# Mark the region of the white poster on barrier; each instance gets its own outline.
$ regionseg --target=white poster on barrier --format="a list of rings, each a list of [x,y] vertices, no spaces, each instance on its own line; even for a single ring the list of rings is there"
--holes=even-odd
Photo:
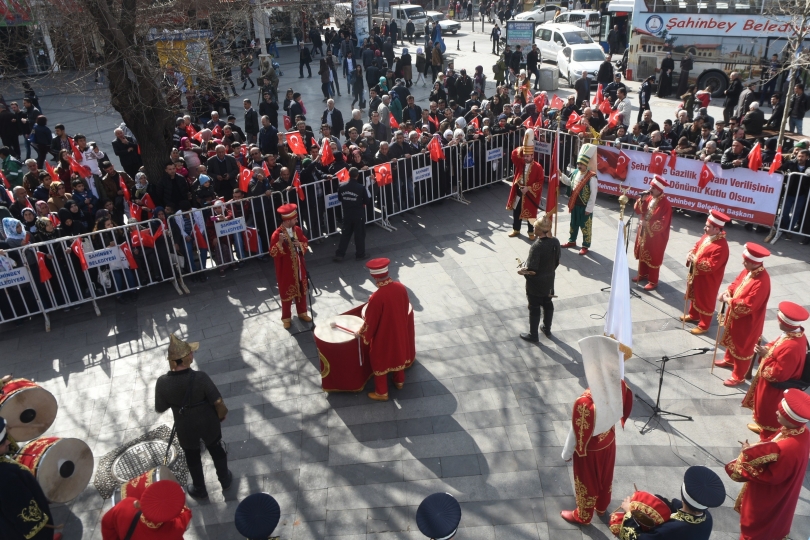
[[[246,231],[246,225],[244,217],[238,217],[227,221],[215,222],[215,228],[217,237],[221,237]]]
[[[85,258],[88,268],[98,267],[104,265],[115,264],[118,260],[118,248],[106,248],[104,249],[96,250],[92,252],[85,252]]]
[[[428,180],[432,178],[432,166],[425,166],[427,167],[418,168],[413,170],[413,181],[414,183],[423,181]]]
[[[326,209],[330,209],[336,207],[341,206],[341,203],[339,199],[339,194],[335,193],[325,195],[325,201]]]
[[[487,151],[486,161],[488,162],[497,160],[502,158],[503,154],[502,148],[495,148]]]
[[[30,276],[28,271],[24,266],[7,271],[0,272],[0,289],[1,289],[24,284],[30,282]]]
[[[538,153],[546,155],[551,155],[551,143],[539,141],[535,141],[535,153]]]
[[[678,158],[673,169],[668,167],[669,155],[662,174],[671,186],[665,192],[673,207],[708,213],[712,208],[722,211],[734,219],[755,224],[772,225],[777,211],[784,175],[750,170],[746,168],[722,169],[719,164],[707,164],[714,178],[701,189],[699,182],[704,163],[696,159]],[[625,179],[618,169],[620,153],[618,149],[599,146],[597,156],[599,192],[620,196],[620,189],[629,188],[628,195],[635,197],[639,192],[648,190],[652,175],[648,170],[652,153],[629,150],[620,150],[629,159]]]

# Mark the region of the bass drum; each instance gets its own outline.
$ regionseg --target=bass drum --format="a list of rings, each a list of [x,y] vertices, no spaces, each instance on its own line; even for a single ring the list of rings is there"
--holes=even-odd
[[[142,474],[134,478],[114,491],[112,497],[112,505],[116,504],[125,498],[130,497],[139,499],[147,487],[153,483],[163,480],[170,480],[178,484],[178,482],[175,476],[168,467],[161,465]]]
[[[55,420],[58,408],[57,401],[51,393],[32,381],[25,379],[14,379],[4,382],[0,381],[0,416],[6,420],[8,434],[16,441],[27,441],[39,437],[48,430]]]
[[[43,437],[27,443],[14,458],[19,463],[29,468],[39,483],[48,501],[52,503],[66,503],[72,500],[86,488],[92,476],[94,467],[94,458],[91,450],[85,442],[74,438]]]

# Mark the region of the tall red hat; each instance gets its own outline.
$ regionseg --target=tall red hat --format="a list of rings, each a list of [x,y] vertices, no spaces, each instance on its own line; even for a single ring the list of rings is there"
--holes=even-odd
[[[761,263],[771,254],[769,250],[753,242],[749,242],[745,244],[745,249],[743,253],[743,257],[748,260],[755,263]]]
[[[796,424],[804,424],[810,421],[810,395],[798,389],[789,389],[784,392],[784,396],[778,407],[778,411],[786,418],[790,421]]]
[[[153,483],[145,489],[139,503],[144,518],[154,523],[164,523],[172,520],[181,514],[186,502],[185,493],[180,485],[176,482],[169,480],[162,480]]]
[[[282,220],[288,220],[293,218],[297,216],[297,204],[290,203],[279,206],[278,211],[281,216]]]
[[[778,319],[785,325],[793,327],[800,327],[803,322],[810,318],[810,314],[807,309],[795,303],[788,301],[784,301],[779,304],[777,314]]]
[[[670,187],[668,182],[661,175],[655,174],[651,183],[651,187],[656,187],[663,192],[666,188]]]
[[[725,214],[717,210],[712,209],[708,215],[707,220],[716,226],[721,228],[730,221],[731,218]]]
[[[390,259],[386,258],[377,258],[371,260],[367,262],[366,266],[369,270],[372,276],[377,279],[383,279],[388,277],[388,268],[390,263]]]

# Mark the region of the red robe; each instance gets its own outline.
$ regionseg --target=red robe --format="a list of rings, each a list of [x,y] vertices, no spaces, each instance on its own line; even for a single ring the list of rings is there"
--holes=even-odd
[[[646,197],[638,199],[634,206],[635,213],[640,215],[640,221],[634,249],[634,254],[639,263],[639,275],[646,276],[647,272],[641,272],[642,264],[651,269],[658,270],[662,264],[669,236],[672,213],[671,205],[666,196],[662,194],[656,199],[651,194]]]
[[[574,403],[572,417],[572,425],[576,441],[573,458],[574,487],[577,508],[574,512],[575,517],[586,523],[592,521],[594,508],[600,515],[606,511],[610,503],[616,451],[615,440],[615,425],[601,435],[593,433],[596,412],[589,388]],[[622,425],[631,412],[633,396],[629,387],[622,381],[624,404]]]
[[[774,387],[770,383],[781,382],[791,379],[800,379],[804,367],[807,348],[807,340],[803,330],[796,332],[783,333],[780,337],[766,345],[768,351],[761,359],[758,371],[754,376],[748,391],[742,402],[742,406],[753,410],[754,421],[763,429],[760,435],[761,440],[768,440],[781,430],[781,426],[778,422],[776,413],[778,405],[784,396],[784,391]]]
[[[806,471],[810,452],[810,432],[803,426],[797,429],[783,428],[771,441],[757,443],[742,451],[737,458],[725,466],[726,472],[732,480],[745,483],[736,500],[735,508],[740,514],[741,540],[776,540],[786,538],[789,534]]]
[[[768,300],[770,295],[770,277],[764,267],[760,266],[751,272],[743,270],[728,288],[731,299],[727,307],[721,344],[726,347],[726,354],[734,360],[746,362],[751,360],[754,354],[754,347],[759,341],[764,325]]]
[[[301,228],[294,225],[293,230],[301,246],[301,251],[294,256],[295,248],[286,229],[280,227],[272,233],[269,253],[273,257],[279,292],[282,302],[290,302],[294,300],[305,300],[307,292],[307,278],[304,255],[307,249],[308,242]]]
[[[527,182],[524,178],[525,174],[525,167],[521,146],[513,150],[511,154],[511,159],[515,168],[515,173],[506,208],[508,210],[514,210],[517,197],[522,195],[521,200],[521,207],[520,220],[536,220],[540,203],[541,195],[544,179],[544,171],[542,165],[536,161],[532,163]],[[529,189],[525,194],[521,194],[519,187],[528,187]]]
[[[180,515],[171,521],[160,524],[155,528],[155,524],[150,522],[141,516],[133,534],[130,540],[181,540],[192,517],[192,511],[185,505]],[[101,524],[103,540],[123,540],[126,535],[138,509],[133,505],[138,499],[127,497],[113,507],[103,516]]]
[[[719,289],[721,285],[729,255],[729,248],[725,236],[725,232],[721,231],[717,236],[702,235],[691,252],[694,256],[690,272],[687,278],[687,286],[685,298],[691,300],[691,306],[705,322],[710,323],[714,313]]]
[[[407,290],[403,284],[388,278],[377,284],[378,290],[373,293],[369,299],[365,317],[365,321],[358,333],[366,344],[370,346],[370,360],[374,376],[382,376],[390,372],[400,371],[409,366],[413,359],[408,357],[408,318],[409,300]]]

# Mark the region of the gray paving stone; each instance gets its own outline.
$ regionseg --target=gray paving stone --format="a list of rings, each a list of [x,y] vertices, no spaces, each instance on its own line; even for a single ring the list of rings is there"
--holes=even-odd
[[[478,459],[476,455],[465,455],[461,456],[446,456],[441,458],[441,469],[443,478],[462,476],[471,476],[481,474]]]

